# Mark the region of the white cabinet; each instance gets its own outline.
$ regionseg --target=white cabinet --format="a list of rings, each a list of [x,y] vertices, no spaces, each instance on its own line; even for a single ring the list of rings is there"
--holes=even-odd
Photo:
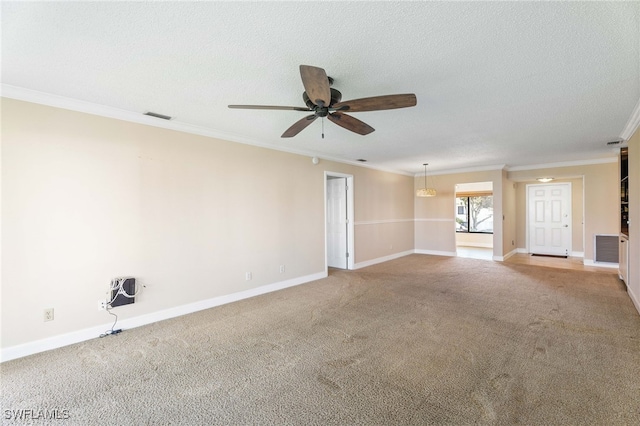
[[[627,236],[621,233],[619,241],[620,241],[619,246],[619,277],[624,281],[627,286],[628,284],[628,245],[629,245]]]
[[[619,247],[619,276],[628,286],[628,275],[629,269],[628,262],[629,242],[628,238],[629,232],[629,184],[628,173],[629,169],[628,152],[628,148],[626,147],[620,149],[619,165],[620,175],[621,213]]]

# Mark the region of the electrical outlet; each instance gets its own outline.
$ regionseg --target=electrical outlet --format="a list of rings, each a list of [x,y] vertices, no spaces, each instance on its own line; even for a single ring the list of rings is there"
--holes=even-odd
[[[285,271],[285,265],[280,265],[279,271],[280,273],[284,273]]]
[[[245,277],[246,280],[251,280],[252,278],[252,273],[250,272],[246,272]]]
[[[45,322],[54,320],[54,309],[52,308],[48,308],[44,310],[44,320]]]
[[[106,309],[106,305],[107,305],[106,301],[102,300],[98,302],[98,309],[99,311],[104,310]]]

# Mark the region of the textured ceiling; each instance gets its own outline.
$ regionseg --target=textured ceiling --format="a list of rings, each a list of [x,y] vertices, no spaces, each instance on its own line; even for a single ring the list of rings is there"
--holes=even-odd
[[[138,113],[153,111],[175,117],[173,123],[197,126],[229,139],[324,157],[348,160],[367,159],[370,166],[414,174],[423,171],[422,163],[430,162],[429,171],[496,166],[522,167],[527,165],[602,159],[614,155],[606,142],[618,139],[640,98],[640,2],[490,2],[194,2],[42,2],[2,2],[2,83]],[[227,104],[304,105],[301,96],[303,89],[298,68],[300,64],[320,66],[335,80],[333,87],[342,91],[343,100],[396,93],[415,93],[419,103],[413,108],[352,114],[377,130],[368,136],[355,135],[324,119],[325,139],[321,138],[323,120],[317,120],[293,139],[281,139],[281,133],[306,113],[294,111],[228,110]]]

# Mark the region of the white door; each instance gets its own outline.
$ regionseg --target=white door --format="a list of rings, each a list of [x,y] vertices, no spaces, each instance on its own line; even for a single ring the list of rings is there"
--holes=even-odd
[[[560,183],[557,184],[527,185],[528,229],[529,253],[538,254],[569,256],[571,252],[571,183]]]
[[[347,220],[348,216],[347,207],[347,178],[343,177],[328,177],[327,182],[327,262],[329,267],[347,269],[348,263],[348,255]]]

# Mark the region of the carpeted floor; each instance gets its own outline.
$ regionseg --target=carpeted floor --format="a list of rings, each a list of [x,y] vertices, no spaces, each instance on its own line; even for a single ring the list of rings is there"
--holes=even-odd
[[[332,271],[326,279],[79,344],[1,364],[3,424],[27,424],[7,417],[6,410],[34,409],[61,410],[68,419],[33,424],[103,424],[347,425],[472,424],[581,425],[640,424],[640,319],[616,274],[582,272],[459,258],[414,255],[355,271]]]

